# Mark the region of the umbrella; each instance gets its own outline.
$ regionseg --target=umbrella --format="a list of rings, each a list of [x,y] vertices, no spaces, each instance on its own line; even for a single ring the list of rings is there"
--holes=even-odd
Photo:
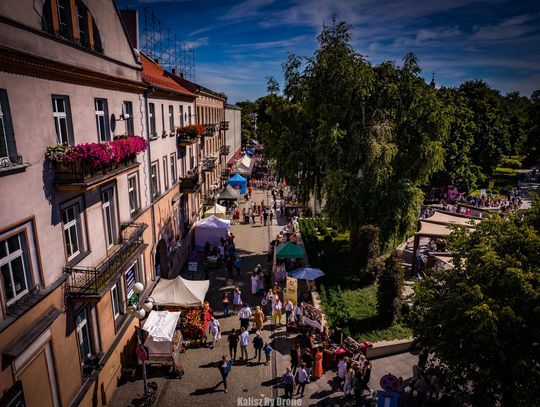
[[[304,267],[305,268],[300,268],[293,271],[289,273],[289,276],[297,279],[309,280],[313,280],[320,277],[325,275],[323,271],[319,269],[314,268]]]

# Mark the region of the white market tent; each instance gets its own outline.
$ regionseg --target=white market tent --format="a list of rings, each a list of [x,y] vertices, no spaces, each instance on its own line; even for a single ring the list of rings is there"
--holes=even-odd
[[[255,162],[255,160],[246,155],[245,155],[236,163],[235,168],[235,172],[237,172],[243,175],[251,175]]]
[[[204,213],[204,218],[207,218],[213,215],[220,218],[225,219],[226,219],[226,209],[224,206],[220,205],[216,202],[213,206]]]
[[[221,238],[226,239],[230,223],[230,220],[221,219],[214,215],[199,221],[195,224],[195,244],[198,249],[202,249],[208,240],[212,245],[219,243]]]
[[[172,354],[173,346],[173,339],[178,321],[181,312],[155,311],[151,311],[149,314],[147,319],[144,324],[143,329],[148,332],[148,336],[144,344],[148,349],[150,358],[161,357],[168,357]]]
[[[460,225],[469,227],[473,227],[479,223],[481,223],[479,219],[472,218],[470,217],[466,217],[462,215],[457,215],[439,211],[435,211],[431,217],[424,219],[430,222],[442,224]]]
[[[177,278],[171,280],[161,278],[155,287],[151,295],[154,301],[155,305],[160,306],[191,307],[200,307],[203,303],[207,292],[209,288],[209,280],[187,280],[179,276],[175,277]]]

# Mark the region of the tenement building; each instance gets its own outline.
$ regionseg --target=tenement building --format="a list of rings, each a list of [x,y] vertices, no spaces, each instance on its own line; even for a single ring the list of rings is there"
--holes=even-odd
[[[192,225],[202,216],[202,192],[211,191],[229,157],[222,148],[226,140],[225,96],[190,82],[166,70],[139,51],[127,32],[113,0],[46,0],[38,2],[3,0],[0,6],[0,405],[17,405],[22,399],[27,406],[107,405],[124,371],[137,365],[134,316],[126,310],[149,294],[158,278],[172,278],[182,270],[192,245]],[[133,287],[139,281],[146,289],[138,296]]]

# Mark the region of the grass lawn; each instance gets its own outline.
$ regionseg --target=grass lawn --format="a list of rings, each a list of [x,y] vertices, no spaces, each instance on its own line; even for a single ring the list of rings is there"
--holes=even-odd
[[[376,294],[377,290],[376,283],[363,288],[355,274],[349,249],[349,233],[329,229],[324,219],[318,218],[300,220],[300,228],[311,266],[321,268],[327,275],[317,280],[321,296],[323,310],[330,324],[336,326],[341,326],[347,334],[358,340],[368,340],[373,342],[382,340],[401,339],[411,337],[411,331],[401,321],[395,322],[389,326],[381,321],[377,312]]]

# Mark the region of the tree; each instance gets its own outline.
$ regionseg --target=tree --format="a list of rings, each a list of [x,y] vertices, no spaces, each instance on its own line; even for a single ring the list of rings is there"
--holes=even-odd
[[[401,264],[401,259],[398,253],[394,251],[385,261],[382,273],[378,276],[377,297],[377,301],[378,313],[388,324],[401,315],[402,297],[402,293],[404,286],[404,270]]]
[[[257,139],[257,117],[256,113],[258,108],[258,103],[250,101],[242,101],[236,103],[241,109],[241,131],[242,145],[244,146],[250,143],[252,140]]]
[[[506,219],[496,216],[480,222],[475,231],[459,228],[450,239],[450,248],[454,253],[453,270],[439,270],[432,277],[418,283],[415,289],[410,321],[415,336],[421,345],[428,347],[446,391],[470,394],[475,406],[522,406],[539,405],[540,397],[536,391],[540,378],[540,259],[540,236],[533,227],[512,216]]]

